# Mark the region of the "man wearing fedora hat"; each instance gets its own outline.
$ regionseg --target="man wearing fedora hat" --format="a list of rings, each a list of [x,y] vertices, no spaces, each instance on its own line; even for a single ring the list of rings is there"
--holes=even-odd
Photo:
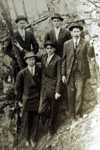
[[[43,57],[41,61],[42,63],[41,67],[42,71],[42,75],[41,90],[40,98],[39,113],[41,114],[43,123],[44,123],[44,126],[47,125],[49,138],[55,131],[55,124],[57,116],[58,105],[57,104],[61,96],[60,90],[61,82],[61,60],[59,56],[55,54],[56,49],[55,44],[50,41],[46,41],[48,42],[45,42],[44,46],[46,50],[47,54]]]
[[[27,18],[24,16],[21,15],[17,17],[15,21],[17,25],[17,30],[14,34],[14,36],[15,44],[14,44],[18,49],[16,53],[19,58],[18,61],[21,69],[25,67],[26,64],[25,63],[23,57],[24,56],[26,52],[32,51],[34,51],[32,52],[36,54],[38,51],[38,47],[39,47],[35,37],[33,33],[30,31],[25,30],[25,28],[28,22]]]
[[[22,115],[21,133],[21,134],[24,139],[25,136],[26,140],[26,146],[29,146],[30,143],[34,148],[37,136],[37,132],[38,124],[37,126],[38,121],[37,117],[38,111],[39,100],[40,92],[40,88],[41,72],[39,67],[36,63],[36,55],[31,52],[28,52],[25,56],[24,58],[27,64],[27,67],[19,72],[17,76],[16,83],[16,101],[20,104],[22,99],[23,110]]]
[[[72,38],[70,41],[65,42],[64,46],[64,50],[62,66],[62,80],[67,86],[68,105],[68,111],[70,115],[76,117],[77,114],[82,115],[82,111],[83,97],[85,83],[88,78],[90,78],[90,70],[89,66],[88,57],[94,57],[94,50],[90,43],[85,40],[86,39],[81,38],[81,33],[83,30],[83,26],[82,26],[78,23],[72,23],[69,28],[70,32],[71,32]]]
[[[58,54],[61,58],[63,54],[63,46],[64,42],[70,39],[71,38],[70,33],[67,29],[61,27],[62,25],[63,19],[60,14],[56,13],[51,17],[51,20],[53,25],[53,29],[52,29],[48,32],[46,33],[45,38],[45,42],[49,40],[53,42],[54,43],[55,43],[56,47],[57,51],[56,49],[56,54]]]

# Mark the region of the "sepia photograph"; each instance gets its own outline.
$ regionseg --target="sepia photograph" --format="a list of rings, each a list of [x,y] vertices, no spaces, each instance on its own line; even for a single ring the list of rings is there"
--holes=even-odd
[[[0,150],[100,150],[100,75],[100,0],[0,0]]]

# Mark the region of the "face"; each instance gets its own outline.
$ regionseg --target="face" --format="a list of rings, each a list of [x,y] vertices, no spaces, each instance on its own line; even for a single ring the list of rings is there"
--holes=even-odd
[[[60,19],[56,18],[55,17],[52,21],[53,25],[55,28],[59,28],[61,25],[62,21]]]
[[[73,28],[71,32],[72,37],[78,38],[79,37],[80,37],[81,32],[79,28]]]
[[[48,55],[51,55],[55,53],[55,47],[54,49],[51,45],[47,45],[46,47],[46,51]]]
[[[33,67],[34,66],[36,61],[35,57],[29,57],[31,58],[27,58],[26,61],[27,65],[31,67]]]
[[[28,23],[24,20],[20,20],[17,24],[18,24],[18,28],[23,29],[24,29],[27,24]]]

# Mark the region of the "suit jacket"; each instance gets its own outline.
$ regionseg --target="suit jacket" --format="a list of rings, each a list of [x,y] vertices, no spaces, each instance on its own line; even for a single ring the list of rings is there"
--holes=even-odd
[[[45,38],[45,42],[49,40],[53,42],[56,46],[57,49],[56,54],[58,54],[61,58],[63,54],[63,48],[64,42],[72,38],[71,37],[71,36],[69,31],[63,28],[61,28],[59,33],[58,40],[56,39],[55,30],[53,29],[47,33],[46,32]]]
[[[54,93],[54,95],[57,91],[58,93],[60,92],[61,80],[61,61],[60,57],[55,54],[52,58],[48,65],[46,67],[47,57],[47,53],[42,59],[42,87],[43,91],[48,93],[50,94]]]
[[[39,48],[38,44],[33,33],[28,31],[25,31],[25,40],[23,40],[23,39],[18,31],[17,31],[14,36],[15,36],[15,40],[18,41],[18,42],[22,48],[28,51],[31,51],[31,44],[32,46],[32,50],[35,54],[36,53],[38,52],[38,48]]]
[[[93,47],[90,47],[88,42],[81,38],[78,46],[76,50],[76,53],[79,64],[80,72],[81,72],[81,76],[84,80],[85,79],[90,77],[90,71],[89,67],[88,56],[90,57],[94,57],[94,51]],[[69,42],[68,40],[64,45],[64,52],[63,56],[62,69],[62,75],[65,75],[67,79],[67,83],[69,79],[70,78],[72,69],[74,64],[74,46],[72,38]]]
[[[23,106],[27,108],[28,106],[29,105],[30,105],[29,108],[32,107],[30,108],[34,107],[32,108],[36,110],[38,109],[39,98],[40,94],[40,89],[41,73],[40,68],[36,65],[35,75],[33,77],[32,75],[28,68],[26,68],[20,71],[17,76],[16,83],[16,100],[19,101],[22,99],[23,99]]]

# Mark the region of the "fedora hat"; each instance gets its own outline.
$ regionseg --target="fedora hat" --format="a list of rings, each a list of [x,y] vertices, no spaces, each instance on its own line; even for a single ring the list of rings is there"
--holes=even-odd
[[[17,23],[22,20],[26,21],[27,22],[28,22],[27,18],[25,16],[21,15],[17,17],[15,21]]]
[[[35,57],[36,59],[37,55],[32,52],[27,52],[24,57],[25,60],[29,58]]]
[[[69,26],[69,30],[72,31],[74,27],[75,28],[80,28],[78,29],[83,30],[83,26],[78,23],[73,23]]]
[[[52,20],[56,18],[62,21],[63,21],[63,19],[60,14],[56,13],[51,17],[51,21]]]
[[[44,44],[45,49],[48,45],[49,45],[55,48],[56,48],[56,45],[51,41],[46,41]]]

